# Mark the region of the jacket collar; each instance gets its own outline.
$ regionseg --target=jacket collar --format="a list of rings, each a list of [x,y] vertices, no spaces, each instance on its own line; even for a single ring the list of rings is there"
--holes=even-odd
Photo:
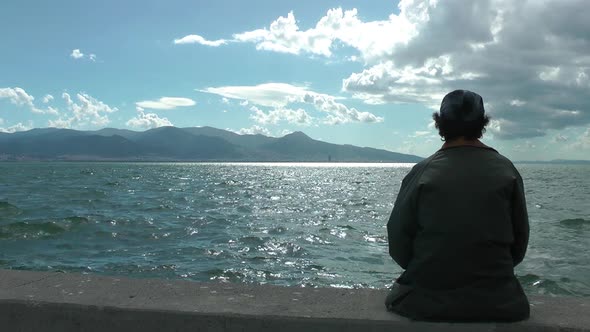
[[[495,151],[496,150],[482,143],[479,139],[471,140],[463,139],[465,138],[461,137],[451,141],[445,142],[440,149],[441,150],[449,149],[451,148],[462,147],[466,146],[480,148],[490,149]]]

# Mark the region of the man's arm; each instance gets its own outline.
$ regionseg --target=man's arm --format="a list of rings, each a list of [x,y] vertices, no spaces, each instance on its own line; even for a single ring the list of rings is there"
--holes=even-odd
[[[389,254],[401,268],[406,269],[412,257],[413,251],[413,240],[415,236],[417,225],[416,217],[417,207],[415,195],[417,190],[417,170],[414,168],[404,179],[403,181],[387,225],[389,248]]]
[[[529,224],[525,198],[523,181],[519,173],[515,181],[515,187],[512,196],[512,225],[514,237],[514,241],[511,247],[511,251],[514,266],[518,265],[524,258],[527,248],[529,237]]]

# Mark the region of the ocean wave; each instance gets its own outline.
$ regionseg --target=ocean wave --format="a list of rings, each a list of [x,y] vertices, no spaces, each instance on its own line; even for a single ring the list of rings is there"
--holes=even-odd
[[[344,230],[355,230],[355,228],[353,226],[349,225],[338,225],[335,227],[337,227]]]
[[[590,225],[590,220],[588,220],[581,218],[574,218],[570,219],[566,219],[562,220],[559,222],[561,225],[574,227],[579,226],[586,225]]]
[[[67,217],[63,219],[64,221],[75,225],[87,223],[89,222],[88,218],[79,216],[70,216],[72,217]]]
[[[272,228],[268,230],[268,234],[277,235],[282,234],[286,232],[287,232],[287,228],[286,228],[282,226],[277,226],[279,227]]]
[[[0,218],[11,217],[21,214],[23,212],[18,207],[7,202],[1,201],[0,202]]]
[[[263,238],[255,236],[244,236],[239,238],[239,243],[243,245],[250,246],[254,247],[263,245],[266,240],[268,240],[268,238]]]
[[[21,221],[0,226],[0,239],[27,238],[37,238],[50,236],[58,234],[63,232],[67,230],[53,222],[31,223]]]
[[[281,255],[289,257],[299,257],[306,254],[302,247],[294,243],[286,241],[278,241],[272,240],[267,242],[262,246],[258,246],[257,249],[260,252],[264,252],[271,256],[276,255]]]
[[[88,218],[77,216],[72,216],[56,221],[22,221],[14,222],[0,226],[0,239],[32,239],[56,236],[82,224],[88,223]]]

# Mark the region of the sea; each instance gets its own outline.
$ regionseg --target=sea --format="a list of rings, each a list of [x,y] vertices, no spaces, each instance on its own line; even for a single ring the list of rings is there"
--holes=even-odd
[[[0,269],[58,271],[149,278],[185,279],[199,281],[268,284],[303,287],[387,288],[402,271],[388,255],[386,224],[402,180],[413,164],[287,163],[218,163],[2,162],[0,166]],[[524,179],[531,231],[527,256],[515,270],[527,294],[590,297],[590,165],[515,164]]]

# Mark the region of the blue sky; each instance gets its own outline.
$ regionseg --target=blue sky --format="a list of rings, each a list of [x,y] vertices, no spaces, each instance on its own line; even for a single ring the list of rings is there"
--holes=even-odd
[[[229,1],[53,1],[7,0],[0,3],[0,27],[3,33],[0,55],[0,131],[11,132],[49,126],[82,129],[110,127],[143,130],[163,125],[188,126],[210,126],[239,132],[279,136],[298,130],[328,142],[373,147],[427,156],[441,145],[430,118],[444,94],[456,88],[470,89],[480,93],[493,120],[483,141],[513,159],[590,159],[590,41],[589,8],[581,1],[512,2],[503,0],[451,1]]]

